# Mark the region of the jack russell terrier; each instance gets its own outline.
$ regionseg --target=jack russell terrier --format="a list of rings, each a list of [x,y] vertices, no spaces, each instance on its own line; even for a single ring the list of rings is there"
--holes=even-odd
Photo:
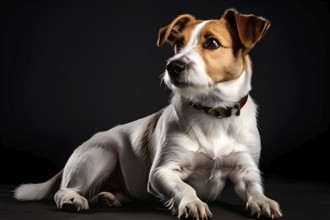
[[[278,203],[264,195],[261,175],[258,165],[261,147],[256,117],[257,107],[250,95],[251,85],[252,65],[248,53],[265,34],[271,23],[264,18],[253,15],[245,15],[228,8],[220,19],[210,20],[198,20],[188,13],[177,17],[168,25],[159,30],[158,47],[167,41],[173,47],[175,54],[167,62],[163,80],[173,93],[170,104],[158,112],[144,118],[96,134],[76,149],[68,160],[63,170],[46,182],[38,184],[23,184],[14,190],[14,197],[19,200],[38,200],[53,195],[58,208],[77,212],[89,209],[89,204],[104,203],[109,206],[119,206],[124,202],[132,199],[146,201],[156,197],[166,205],[172,212],[180,218],[210,219],[213,215],[205,202],[217,200],[227,180],[232,182],[236,193],[253,215],[277,218],[282,216]]]

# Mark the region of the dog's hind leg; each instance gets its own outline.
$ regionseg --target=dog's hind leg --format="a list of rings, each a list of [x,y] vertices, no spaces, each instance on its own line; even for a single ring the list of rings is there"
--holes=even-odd
[[[81,210],[85,210],[89,208],[89,204],[85,196],[92,196],[97,194],[100,186],[109,176],[116,166],[118,159],[115,148],[113,147],[116,143],[111,139],[115,136],[111,130],[106,132],[101,132],[95,135],[76,149],[71,156],[65,166],[61,186],[54,197],[57,207],[69,211],[77,212]],[[97,198],[112,201],[112,197],[107,195],[103,195]]]
[[[121,204],[117,197],[111,193],[109,192],[100,192],[100,193],[92,197],[89,201],[92,204],[101,204],[105,205],[109,207],[115,206],[116,207],[120,207],[121,205]]]

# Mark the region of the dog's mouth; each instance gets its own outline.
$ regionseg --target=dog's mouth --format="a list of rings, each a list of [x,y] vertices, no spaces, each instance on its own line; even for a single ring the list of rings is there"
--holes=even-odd
[[[186,82],[181,80],[171,80],[171,82],[175,87],[182,88],[192,86],[191,83]]]

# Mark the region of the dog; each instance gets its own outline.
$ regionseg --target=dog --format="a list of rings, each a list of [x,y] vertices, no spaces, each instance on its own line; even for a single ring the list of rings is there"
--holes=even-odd
[[[249,94],[251,87],[252,63],[249,57],[249,52],[265,35],[270,25],[267,19],[251,14],[246,16],[231,8],[226,10],[219,19],[209,20],[199,20],[189,14],[184,14],[177,17],[167,26],[160,28],[157,41],[158,47],[166,42],[174,48],[174,55],[168,59],[162,79],[172,92],[170,104],[158,112],[144,118],[125,124],[117,126],[107,131],[97,133],[73,151],[63,170],[46,182],[38,184],[22,184],[14,190],[14,197],[19,200],[38,200],[53,195],[58,208],[77,212],[89,209],[90,204],[103,203],[109,206],[118,206],[131,200],[151,201],[155,199],[161,202],[180,218],[210,219],[213,215],[205,202],[217,200],[227,180],[231,182],[236,193],[253,215],[277,218],[282,216],[279,204],[263,194],[262,178],[258,163],[260,158],[261,144],[257,121],[257,106]]]

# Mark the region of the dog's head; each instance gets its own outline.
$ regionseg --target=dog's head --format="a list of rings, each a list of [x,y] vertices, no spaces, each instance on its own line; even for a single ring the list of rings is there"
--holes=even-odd
[[[239,13],[233,9],[227,9],[220,19],[203,21],[195,19],[192,15],[186,14],[181,15],[176,18],[168,25],[159,30],[158,46],[162,45],[164,42],[168,42],[174,49],[174,56],[168,60],[164,76],[164,80],[167,86],[174,92],[178,92],[187,98],[196,101],[200,101],[209,97],[215,100],[218,98],[228,101],[235,101],[248,93],[250,89],[251,68],[251,64],[248,53],[265,34],[271,23],[264,18],[253,15],[244,15]]]

